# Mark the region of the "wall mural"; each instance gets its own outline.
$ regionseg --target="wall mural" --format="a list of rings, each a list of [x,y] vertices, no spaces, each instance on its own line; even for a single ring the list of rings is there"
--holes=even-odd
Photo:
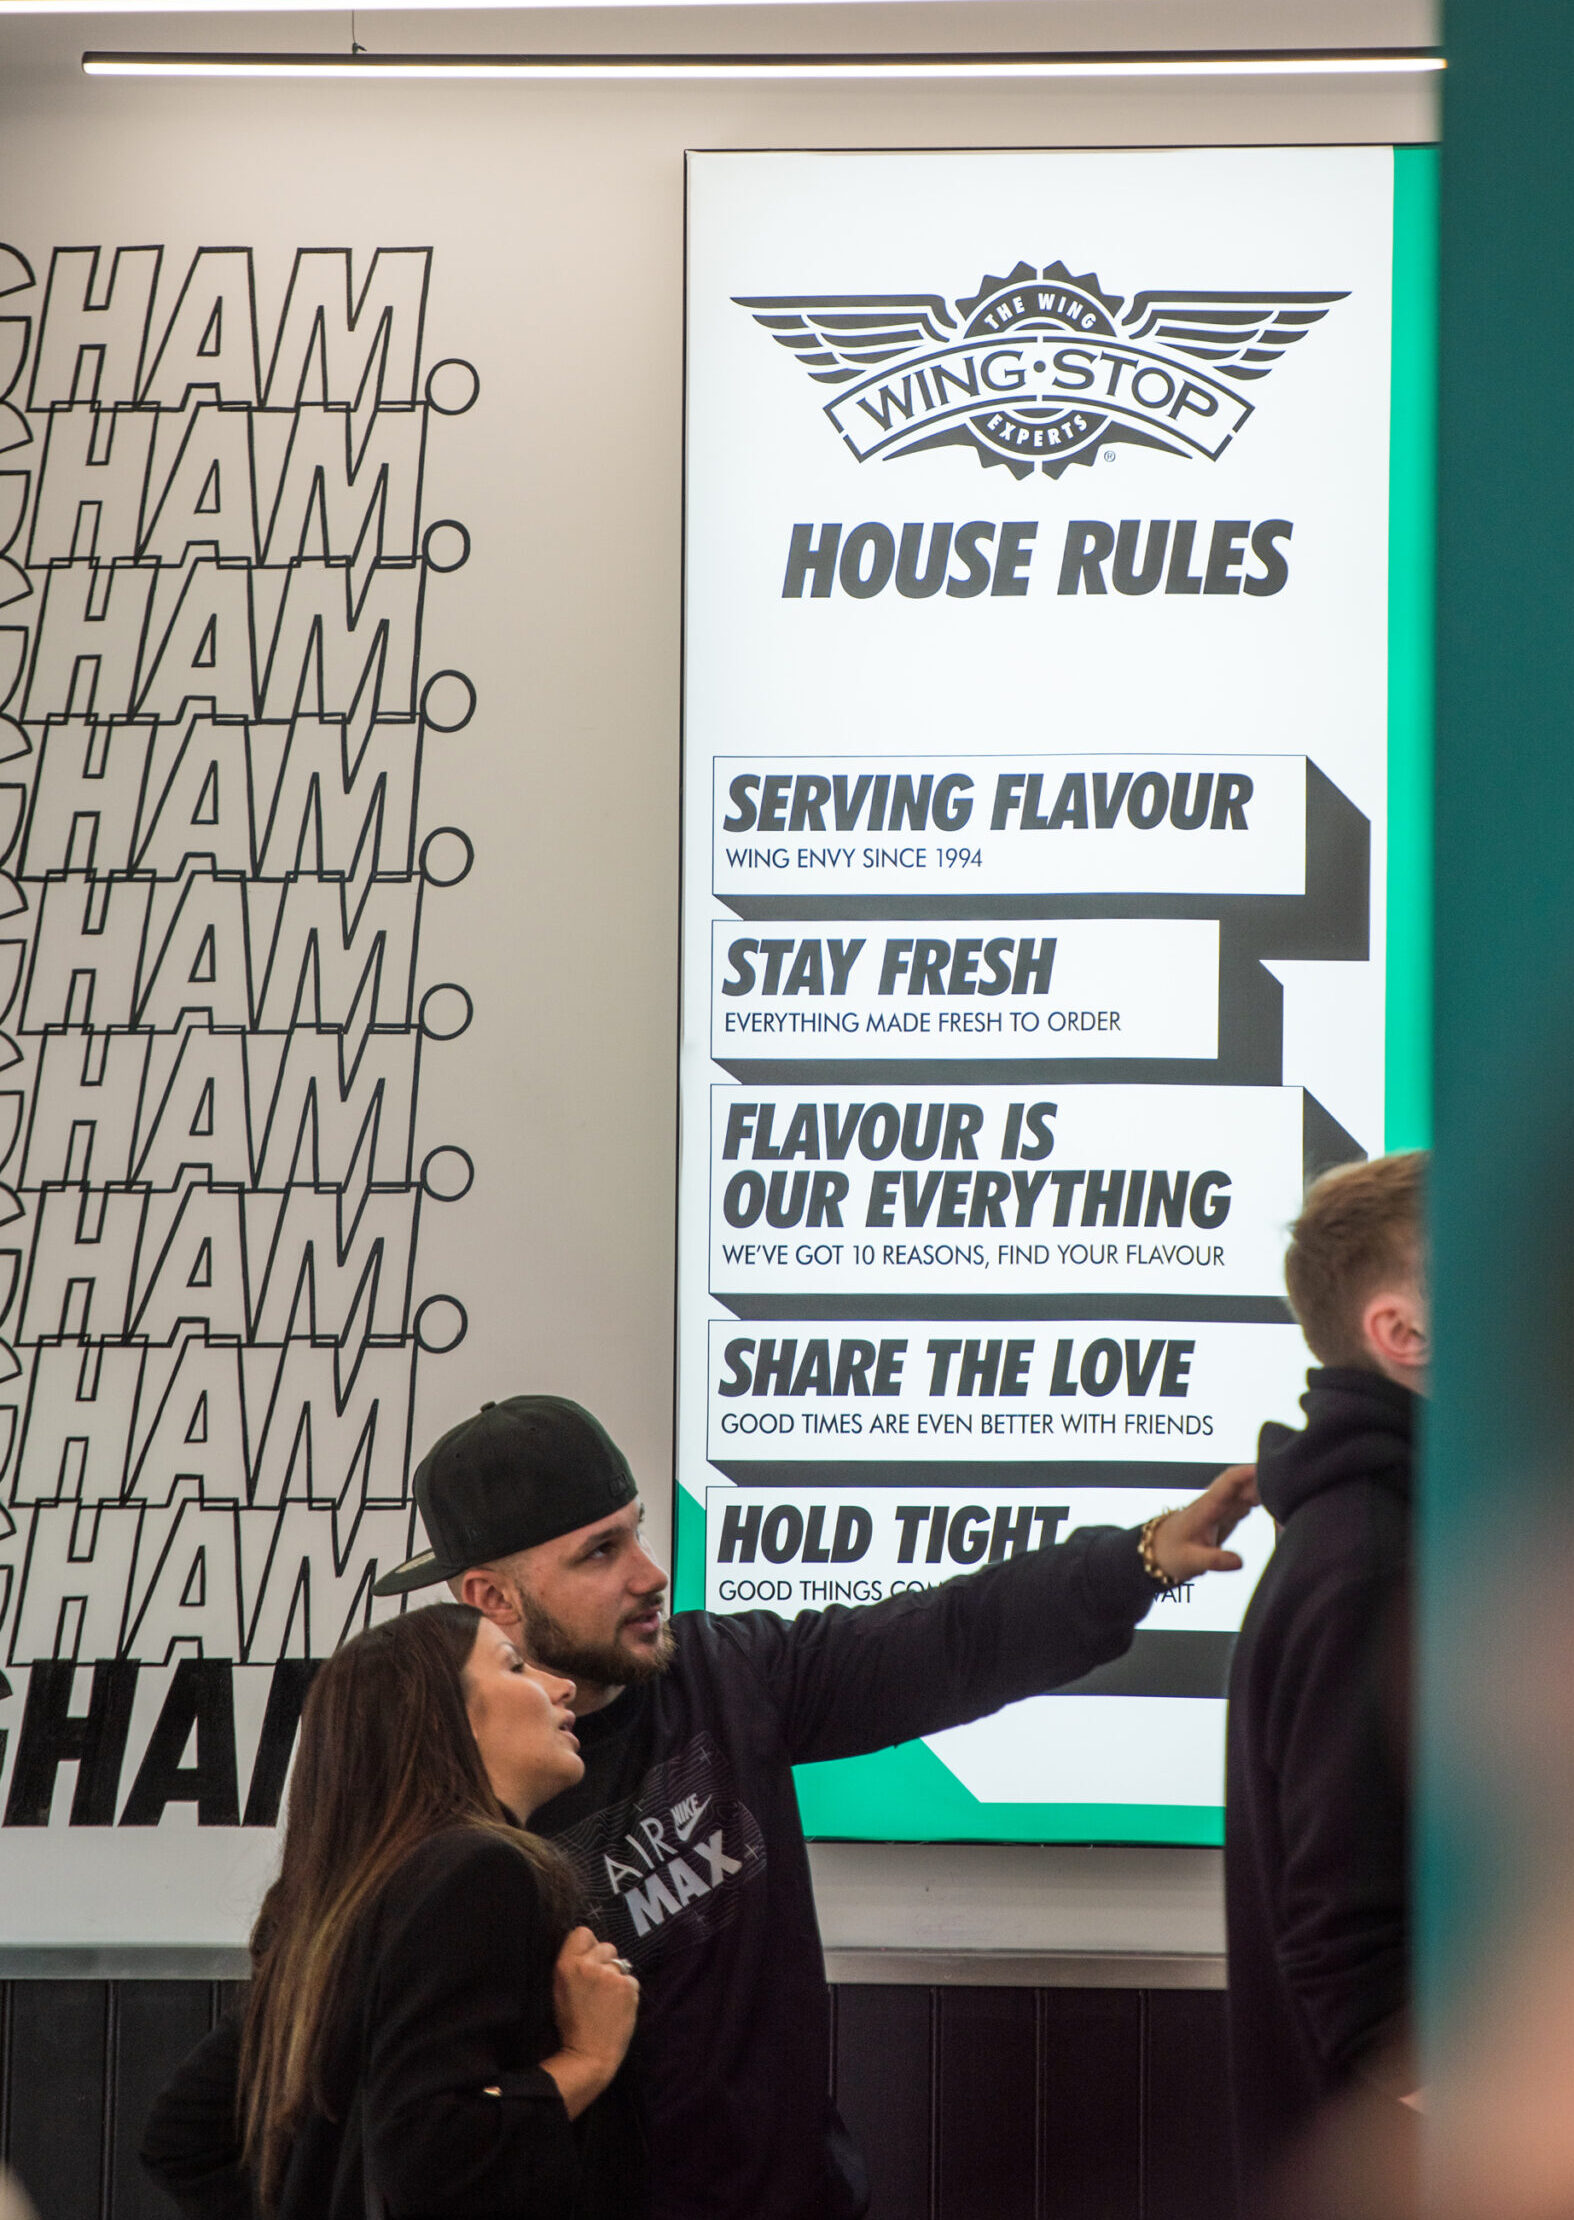
[[[409,1548],[408,1472],[417,1367],[464,1337],[463,1291],[427,1288],[418,1265],[423,1218],[467,1191],[474,1166],[458,1144],[416,1149],[422,1072],[472,1020],[465,984],[422,969],[422,918],[474,861],[463,829],[417,829],[423,767],[476,708],[470,679],[422,659],[423,610],[471,551],[463,523],[426,513],[427,453],[480,390],[475,368],[426,345],[430,248],[299,250],[275,315],[260,316],[252,249],[68,246],[41,255],[0,247],[0,862],[0,1667],[5,1828],[151,1828],[186,1806],[201,1828],[273,1826],[310,1666],[371,1613],[371,1581]]]

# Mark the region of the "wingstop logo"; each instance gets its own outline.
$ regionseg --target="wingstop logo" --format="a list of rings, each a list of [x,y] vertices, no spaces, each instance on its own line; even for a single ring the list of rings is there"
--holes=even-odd
[[[1143,291],[1130,301],[1102,290],[1095,275],[1073,276],[1060,261],[1039,269],[1024,261],[1005,279],[986,276],[978,293],[951,306],[939,295],[733,297],[822,384],[843,387],[824,410],[859,462],[955,444],[972,445],[985,468],[1002,463],[1021,479],[1037,468],[1055,478],[1073,462],[1091,465],[1102,444],[1129,442],[1216,461],[1255,412],[1246,392],[1347,293],[1336,292]]]

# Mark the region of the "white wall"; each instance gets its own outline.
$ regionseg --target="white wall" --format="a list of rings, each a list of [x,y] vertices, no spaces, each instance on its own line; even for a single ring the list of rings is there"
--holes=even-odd
[[[466,1249],[485,1234],[504,1259],[488,1292],[488,1326],[443,1362],[441,1396],[416,1414],[426,1431],[517,1385],[552,1386],[595,1407],[635,1460],[660,1537],[670,1506],[681,592],[683,157],[685,148],[1068,145],[1420,140],[1433,134],[1430,87],[1385,80],[1066,87],[334,84],[87,81],[76,66],[82,48],[343,49],[347,14],[13,17],[0,5],[0,237],[20,245],[158,239],[220,245],[272,237],[325,246],[438,242],[431,325],[481,369],[487,405],[444,428],[446,497],[477,537],[464,592],[433,603],[435,634],[476,681],[483,709],[445,767],[444,819],[464,825],[492,860],[432,910],[430,954],[469,986],[478,1010],[462,1087],[444,1095],[440,1061],[422,1085],[421,1116],[433,1141],[467,1133],[480,1091],[493,1137],[473,1193],[422,1230],[422,1265],[432,1285],[463,1284]],[[820,50],[1195,46],[1414,42],[1432,35],[1425,0],[1341,0],[1274,6],[1161,0],[935,1],[933,5],[359,14],[357,35],[370,49]],[[816,1853],[830,1940],[839,1947],[924,1943],[954,1948],[1204,1951],[1220,1947],[1216,1856],[1205,1852],[891,1850],[846,1845]],[[499,939],[484,896],[504,860],[515,882],[511,930]]]

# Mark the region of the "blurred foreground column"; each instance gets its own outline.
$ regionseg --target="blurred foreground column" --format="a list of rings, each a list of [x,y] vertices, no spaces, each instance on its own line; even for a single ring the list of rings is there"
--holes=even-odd
[[[1442,168],[1437,789],[1435,1297],[1438,1363],[1423,1496],[1421,1966],[1432,2082],[1430,2214],[1574,2215],[1574,1202],[1574,22],[1571,0],[1449,0]]]

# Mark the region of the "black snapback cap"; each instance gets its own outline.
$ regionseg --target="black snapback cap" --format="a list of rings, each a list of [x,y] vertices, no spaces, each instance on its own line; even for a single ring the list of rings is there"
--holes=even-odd
[[[622,1508],[638,1493],[628,1462],[596,1419],[576,1402],[552,1395],[522,1395],[490,1403],[441,1437],[415,1470],[413,1491],[431,1546],[389,1571],[374,1583],[374,1594],[387,1597],[455,1578],[463,1571],[573,1531]]]

